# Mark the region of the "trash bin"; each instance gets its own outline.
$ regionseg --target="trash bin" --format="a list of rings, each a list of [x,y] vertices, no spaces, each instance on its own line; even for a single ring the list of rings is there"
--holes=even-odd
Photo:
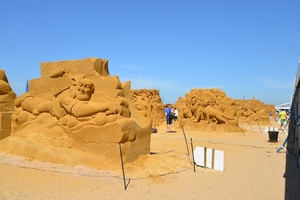
[[[269,137],[269,142],[273,142],[274,143],[278,142],[278,133],[280,132],[276,131],[268,131]]]

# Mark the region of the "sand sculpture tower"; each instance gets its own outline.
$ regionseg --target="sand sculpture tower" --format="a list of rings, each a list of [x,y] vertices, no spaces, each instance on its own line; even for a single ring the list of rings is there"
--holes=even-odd
[[[151,117],[153,120],[153,125],[151,126],[155,127],[159,125],[164,122],[164,118],[165,116],[164,111],[164,107],[158,90],[154,89],[137,89],[135,90],[131,90],[131,99],[135,107],[140,114],[145,117]]]
[[[50,147],[47,151],[51,151],[52,146],[62,148],[70,148],[70,146],[66,147],[65,143],[59,142],[63,138],[73,141],[77,149],[98,154],[117,162],[120,162],[120,153],[118,147],[121,143],[123,147],[123,159],[125,163],[133,161],[141,154],[146,154],[150,152],[151,118],[141,118],[139,114],[131,102],[130,82],[121,83],[117,76],[110,76],[108,68],[108,60],[92,58],[87,59],[68,61],[41,63],[41,77],[29,81],[29,92],[23,94],[15,100],[15,111],[12,117],[12,135],[9,140],[10,149],[17,151],[16,138],[28,141],[25,145],[30,149],[39,148],[35,144],[43,143]],[[38,150],[31,156],[39,157]],[[53,141],[47,143],[44,141]]]
[[[16,95],[12,90],[9,83],[5,73],[5,71],[0,69],[0,139],[2,139],[10,135],[11,129],[11,116],[13,112],[14,108],[14,100],[16,99]]]

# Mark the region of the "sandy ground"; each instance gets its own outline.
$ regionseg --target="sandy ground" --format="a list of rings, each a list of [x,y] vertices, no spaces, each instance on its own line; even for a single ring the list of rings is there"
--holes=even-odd
[[[0,199],[57,199],[129,199],[197,199],[208,200],[233,199],[277,200],[285,198],[285,180],[284,175],[285,171],[286,151],[282,150],[278,153],[274,153],[281,145],[286,137],[283,133],[279,134],[280,139],[279,143],[270,143],[268,135],[263,129],[267,126],[250,125],[241,126],[249,131],[236,133],[206,132],[184,130],[177,126],[176,133],[166,133],[164,126],[158,128],[158,133],[153,133],[151,141],[151,154],[143,156],[133,163],[125,165],[124,173],[125,177],[124,181],[121,165],[116,165],[116,170],[108,171],[80,166],[70,166],[59,164],[38,162],[0,152]],[[195,172],[192,164],[191,139],[194,148],[198,146],[224,151],[224,171],[195,166]],[[273,122],[272,126],[278,127],[278,123]]]

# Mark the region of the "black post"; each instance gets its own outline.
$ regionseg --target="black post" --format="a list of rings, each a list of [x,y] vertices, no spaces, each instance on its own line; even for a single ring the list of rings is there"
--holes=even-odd
[[[189,156],[189,150],[186,137],[184,129],[182,125],[181,125],[183,132],[184,137],[187,149],[187,153]]]
[[[190,138],[191,144],[192,154],[193,160],[193,164],[194,172],[196,172],[195,165],[194,155],[193,151],[193,147],[192,138]]]
[[[125,191],[127,188],[125,179],[124,164],[123,165],[122,151],[121,144],[119,143],[120,154],[122,169],[123,174],[124,186]]]

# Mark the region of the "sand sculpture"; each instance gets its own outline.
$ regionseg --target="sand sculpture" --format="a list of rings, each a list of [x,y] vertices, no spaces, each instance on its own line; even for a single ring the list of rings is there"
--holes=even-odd
[[[165,118],[164,111],[164,107],[158,90],[152,89],[153,90],[145,89],[134,89],[136,90],[131,90],[131,99],[133,103],[133,104],[140,114],[145,117],[151,117],[153,122],[152,127],[155,127],[161,124],[165,121],[164,116]]]
[[[269,107],[257,100],[236,100],[226,96],[226,93],[219,89],[213,88],[211,89],[193,89],[188,93],[187,93],[183,99],[181,96],[175,104],[179,111],[179,115],[178,117],[181,124],[190,129],[195,129],[209,131],[220,131],[224,130],[229,131],[240,131],[239,123],[244,123],[253,121],[257,121],[262,124],[270,124],[269,117]]]
[[[275,109],[275,105],[267,105],[262,102],[259,100],[254,99],[250,100],[241,100],[235,99],[238,110],[240,118],[239,119],[239,123],[244,124],[242,123],[254,122],[258,122],[261,124],[265,125],[269,125],[270,123],[270,111],[276,115]]]
[[[89,157],[95,158],[95,154],[106,157],[115,162],[120,162],[119,144],[122,144],[122,153],[124,163],[133,161],[140,155],[150,153],[151,118],[143,118],[136,110],[131,101],[131,93],[130,82],[121,83],[117,76],[110,76],[108,68],[108,61],[104,59],[89,58],[81,60],[41,63],[41,77],[29,81],[29,92],[23,94],[15,100],[15,111],[12,116],[12,135],[0,143],[0,147],[6,146],[12,152],[25,156],[29,156],[33,159],[58,162],[76,162]]]
[[[14,108],[14,103],[13,103],[16,98],[16,95],[12,90],[9,83],[4,70],[0,69],[0,139],[2,139],[10,135],[11,129],[11,116],[13,112]]]

